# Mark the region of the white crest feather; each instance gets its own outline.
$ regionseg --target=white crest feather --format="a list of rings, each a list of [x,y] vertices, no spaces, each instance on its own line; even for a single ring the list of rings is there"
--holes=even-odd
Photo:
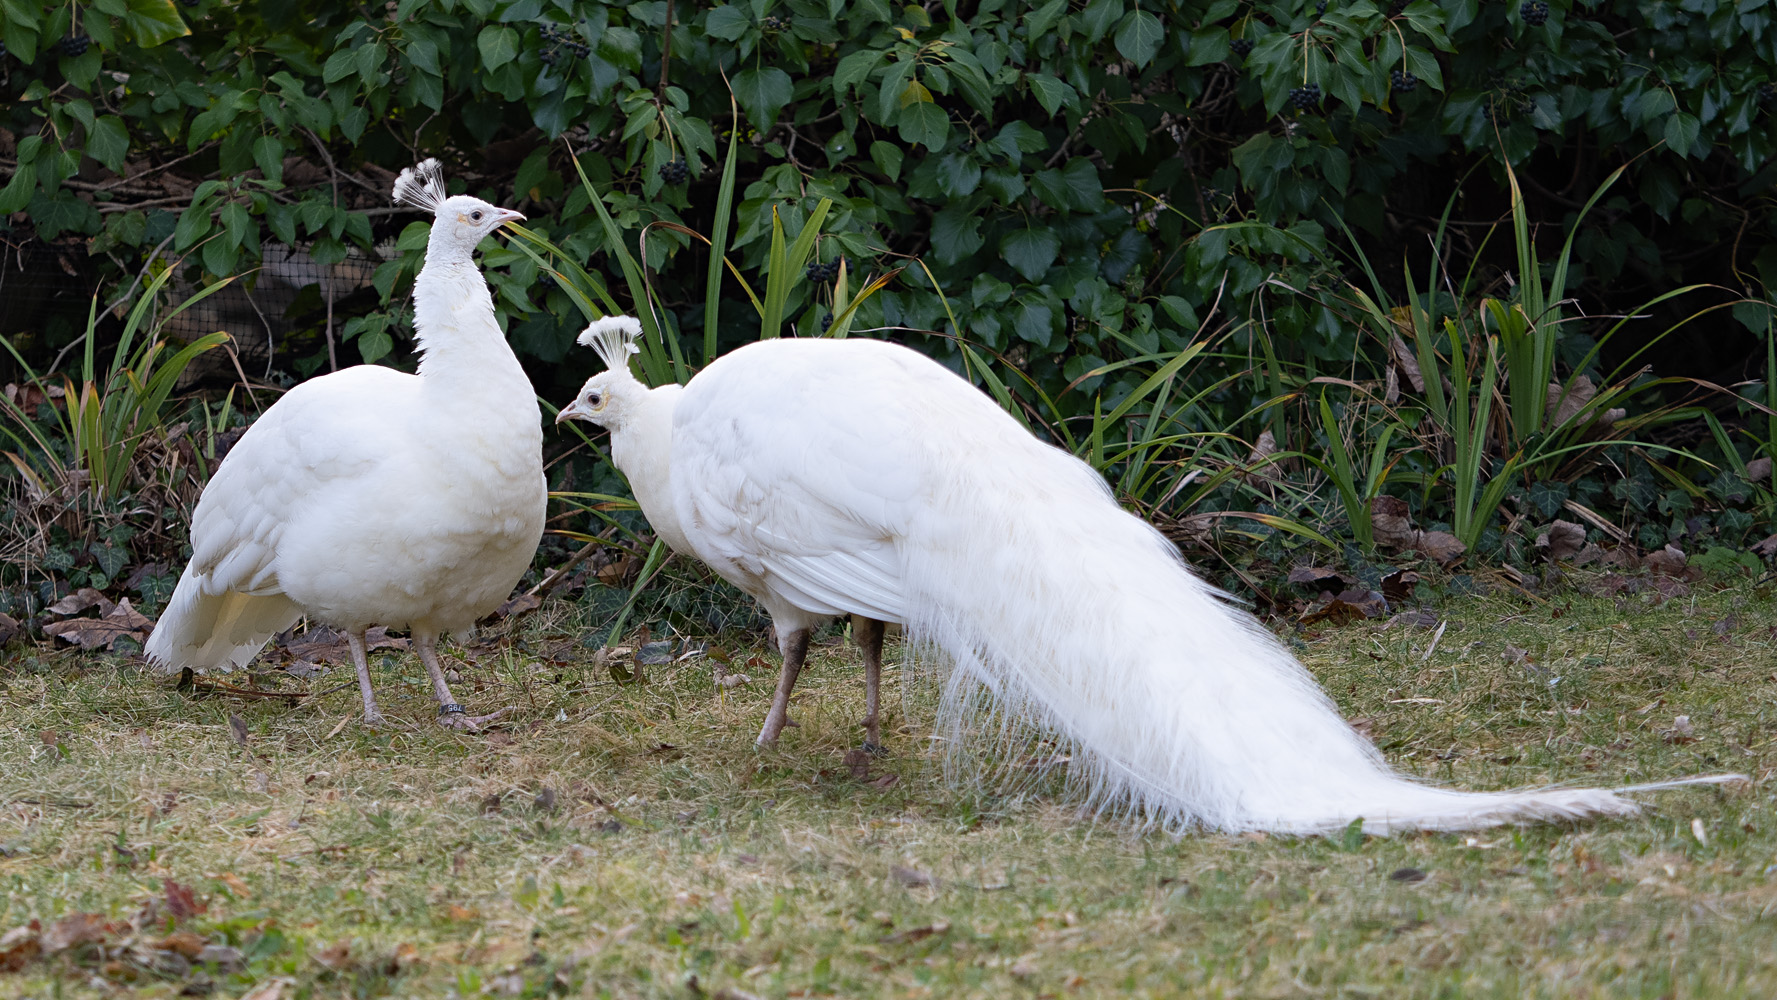
[[[578,343],[593,348],[609,369],[627,371],[627,356],[641,351],[635,342],[642,332],[642,326],[636,317],[624,315],[602,317],[589,325],[578,337]]]
[[[403,204],[431,212],[436,213],[448,196],[439,162],[436,158],[429,158],[412,167],[403,169],[395,181],[393,189],[393,199],[396,204]]]

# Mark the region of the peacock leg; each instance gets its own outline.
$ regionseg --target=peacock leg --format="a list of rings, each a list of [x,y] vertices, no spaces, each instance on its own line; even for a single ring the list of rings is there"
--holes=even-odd
[[[377,728],[386,725],[386,720],[378,708],[370,679],[364,630],[347,630],[346,635],[351,655],[355,666],[364,708],[364,721],[367,726]]]
[[[804,628],[790,633],[781,642],[780,647],[783,658],[782,670],[771,706],[756,745],[763,747],[774,745],[785,725],[794,725],[788,718],[788,705],[790,695],[804,662],[810,637],[809,629]]]
[[[881,621],[858,615],[852,615],[852,634],[863,655],[865,671],[866,695],[866,713],[863,723],[866,730],[866,738],[863,748],[867,753],[882,753],[879,716],[881,657],[885,626]]]
[[[470,717],[456,701],[447,684],[436,651],[437,635],[416,632],[413,637],[414,647],[427,669],[433,683],[435,695],[440,705],[439,724],[447,727],[476,732],[484,725],[514,711],[510,706],[490,714]]]

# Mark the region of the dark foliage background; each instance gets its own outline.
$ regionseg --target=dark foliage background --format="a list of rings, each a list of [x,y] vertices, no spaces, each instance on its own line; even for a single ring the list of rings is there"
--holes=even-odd
[[[1556,334],[1561,380],[1583,367],[1602,385],[1620,360],[1738,390],[1698,395],[1693,383],[1659,390],[1695,404],[1648,431],[1687,454],[1655,468],[1621,447],[1588,466],[1507,467],[1502,444],[1480,470],[1518,476],[1509,494],[1522,514],[1543,479],[1610,509],[1649,546],[1737,492],[1696,485],[1771,449],[1764,418],[1770,288],[1777,287],[1777,2],[1723,0],[1484,3],[1477,0],[1069,0],[891,5],[884,2],[600,3],[587,0],[393,0],[387,4],[110,0],[56,5],[0,0],[0,211],[12,247],[56,248],[59,274],[79,271],[79,307],[7,308],[1,330],[38,369],[83,333],[85,294],[128,288],[148,260],[176,260],[189,289],[235,274],[264,283],[284,245],[326,275],[263,323],[266,370],[291,379],[357,360],[407,365],[407,295],[425,226],[386,204],[392,172],[426,154],[443,158],[455,185],[528,213],[535,229],[624,287],[570,158],[574,155],[650,270],[666,324],[702,359],[706,250],[682,233],[648,224],[665,220],[710,234],[726,140],[740,132],[731,258],[748,275],[764,266],[774,211],[793,236],[820,198],[833,199],[815,262],[900,276],[862,307],[852,328],[904,340],[962,368],[962,341],[985,357],[1039,430],[1085,451],[1155,516],[1235,507],[1307,517],[1313,489],[1287,501],[1237,478],[1188,492],[1132,463],[1240,463],[1267,429],[1280,447],[1325,456],[1331,431],[1314,409],[1329,378],[1340,379],[1332,415],[1361,451],[1387,424],[1422,429],[1416,410],[1367,421],[1353,404],[1398,372],[1382,330],[1353,303],[1352,284],[1406,301],[1405,263],[1434,322],[1477,313],[1479,298],[1516,301],[1524,277],[1509,236],[1509,163],[1545,258],[1577,226],[1567,290],[1575,302]],[[497,248],[486,255],[503,322],[543,397],[563,401],[595,363],[572,346],[582,315],[527,256]],[[1168,446],[1117,459],[1103,441],[1136,438],[1162,414],[1126,407],[1157,368],[1197,341],[1210,345],[1184,372]],[[1428,525],[1446,522],[1438,442],[1402,493]],[[787,313],[804,336],[822,329],[833,283],[816,271],[793,287]],[[723,287],[721,350],[757,336],[752,308],[732,281]],[[1630,312],[1663,290],[1710,285],[1654,307],[1588,360],[1609,314]],[[1627,171],[1589,214],[1580,208],[1620,166]],[[1727,433],[1705,433],[1701,406]]]

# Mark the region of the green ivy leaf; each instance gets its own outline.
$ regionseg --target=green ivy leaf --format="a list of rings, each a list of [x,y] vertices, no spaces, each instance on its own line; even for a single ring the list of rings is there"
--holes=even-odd
[[[943,267],[950,267],[978,251],[984,242],[980,230],[980,217],[963,206],[952,204],[935,214],[932,222],[931,239],[937,262]]]
[[[1028,72],[1023,76],[1035,97],[1048,114],[1054,115],[1064,106],[1071,108],[1077,107],[1078,95],[1072,86],[1049,74],[1038,72]]]
[[[178,12],[173,0],[128,0],[128,12],[124,18],[126,27],[138,45],[144,48],[151,48],[176,38],[183,37],[191,34]]]
[[[899,133],[903,141],[923,145],[935,153],[943,150],[948,140],[951,128],[948,113],[933,102],[920,101],[902,109],[898,124]]]
[[[122,173],[123,162],[129,148],[129,136],[123,120],[115,116],[104,116],[97,119],[89,130],[85,152],[115,172]]]
[[[750,15],[737,6],[724,5],[713,8],[706,16],[704,30],[707,35],[728,41],[738,41],[754,25]]]
[[[490,72],[496,70],[510,62],[518,56],[519,33],[512,28],[498,25],[488,25],[482,29],[477,38],[477,45],[484,68]]]
[[[1028,281],[1037,282],[1044,276],[1059,254],[1060,239],[1053,230],[1046,228],[1024,228],[1010,231],[1001,240],[1000,249],[1002,258]]]
[[[735,75],[732,85],[736,99],[755,128],[762,131],[769,128],[775,121],[778,114],[793,97],[793,86],[788,74],[774,67],[747,69]]]
[[[1675,153],[1682,156],[1688,156],[1697,145],[1700,131],[1700,122],[1695,116],[1685,112],[1676,112],[1667,119],[1664,128],[1664,138],[1669,148]]]
[[[1118,52],[1139,67],[1144,67],[1154,59],[1164,38],[1164,30],[1159,18],[1149,12],[1137,9],[1126,16],[1116,32],[1115,43]]]

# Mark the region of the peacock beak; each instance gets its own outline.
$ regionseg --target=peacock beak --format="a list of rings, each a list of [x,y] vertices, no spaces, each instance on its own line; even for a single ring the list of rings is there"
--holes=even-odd
[[[503,226],[512,223],[526,221],[526,216],[516,211],[502,208],[497,210],[499,216],[499,220],[497,224]]]
[[[588,416],[587,411],[581,408],[580,400],[576,399],[559,411],[554,423],[558,425],[570,419],[579,419]]]

